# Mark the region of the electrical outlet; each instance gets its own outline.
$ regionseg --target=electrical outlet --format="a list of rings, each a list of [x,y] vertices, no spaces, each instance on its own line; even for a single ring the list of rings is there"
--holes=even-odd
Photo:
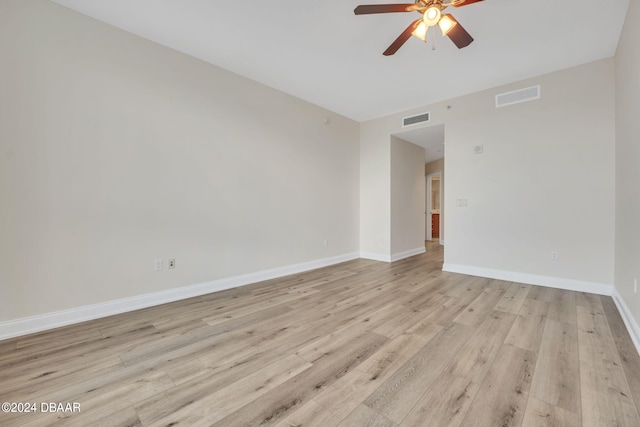
[[[638,279],[636,278],[634,278],[634,293],[637,293],[637,289]]]
[[[169,259],[168,262],[168,269],[174,269],[175,267],[175,261],[176,263],[175,259]]]
[[[558,251],[552,251],[551,254],[551,260],[554,261],[559,261],[559,255]]]
[[[326,238],[324,241],[324,245],[325,247],[328,246],[328,241]]]
[[[457,199],[456,202],[456,206],[459,207],[465,207],[469,204],[468,203],[467,199]]]
[[[163,268],[163,260],[161,259],[156,259],[154,263],[154,268],[156,272],[159,271],[161,271]]]

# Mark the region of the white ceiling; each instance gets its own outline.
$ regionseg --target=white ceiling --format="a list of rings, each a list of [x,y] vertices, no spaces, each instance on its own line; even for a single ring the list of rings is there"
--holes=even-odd
[[[356,120],[363,121],[614,55],[629,0],[564,0],[551,2],[538,0],[488,0],[462,7],[448,9],[476,40],[469,47],[459,50],[446,38],[436,36],[437,50],[412,37],[394,56],[384,57],[381,52],[418,16],[416,12],[355,16],[352,10],[359,4],[395,3],[387,0],[323,0],[304,2],[296,0],[254,1],[248,2],[209,0],[51,0],[130,32],[178,50]]]
[[[414,144],[421,146],[425,148],[425,164],[444,157],[444,148],[445,126],[441,124],[409,130],[394,134],[394,136]]]

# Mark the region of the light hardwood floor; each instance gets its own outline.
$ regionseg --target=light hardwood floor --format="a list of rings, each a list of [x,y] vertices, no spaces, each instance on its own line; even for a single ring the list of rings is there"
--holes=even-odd
[[[0,402],[48,402],[80,402],[80,413],[0,413],[0,426],[84,425],[131,426],[344,426],[640,426],[640,360],[611,298],[587,294],[441,272],[442,248],[429,244],[427,253],[390,264],[363,259],[288,277],[0,342]]]

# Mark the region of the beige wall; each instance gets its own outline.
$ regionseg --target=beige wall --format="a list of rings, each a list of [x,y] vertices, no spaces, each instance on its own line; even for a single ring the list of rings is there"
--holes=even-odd
[[[358,251],[359,195],[359,124],[336,114],[104,24],[44,0],[3,0],[0,4],[0,316],[1,321],[159,291]],[[155,258],[177,258],[177,269],[154,273],[153,264]]]
[[[425,164],[425,176],[434,173],[440,172],[444,172],[444,158],[442,158]]]
[[[392,259],[406,253],[424,249],[425,181],[423,172],[424,158],[424,148],[395,137],[391,135],[391,254]]]
[[[640,295],[633,292],[633,279],[640,279],[640,102],[640,43],[640,2],[632,0],[629,9],[615,58],[616,64],[616,214],[615,286],[634,317],[636,325],[640,323]]]
[[[444,202],[445,198],[445,183],[444,158],[442,158],[425,164],[425,176],[435,173],[440,172],[441,174],[441,185],[442,191],[441,198],[443,202],[440,207],[440,235],[439,240],[444,242],[445,238],[444,230],[445,228],[445,206]]]

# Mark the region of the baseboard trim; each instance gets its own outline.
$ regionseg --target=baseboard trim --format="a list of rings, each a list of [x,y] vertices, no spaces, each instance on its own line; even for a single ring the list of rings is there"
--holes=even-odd
[[[327,258],[241,275],[211,281],[157,292],[100,303],[54,312],[12,320],[0,322],[0,340],[16,337],[113,315],[167,303],[268,280],[332,265],[359,258],[359,253],[355,252]]]
[[[444,239],[440,239],[439,242],[440,245],[444,245]]]
[[[387,262],[391,262],[391,257],[390,255],[374,253],[366,252],[360,252],[360,258],[378,261]]]
[[[360,258],[390,263],[396,261],[426,252],[425,247],[419,247],[406,251],[397,253],[390,255],[382,254],[367,252],[360,252]]]
[[[415,248],[410,250],[392,254],[390,258],[391,262],[397,261],[402,259],[421,254],[426,252],[426,250],[424,246],[420,246],[422,247]]]
[[[634,318],[624,300],[615,287],[614,286],[612,296],[613,300],[620,313],[624,323],[639,355],[640,353],[640,327]]]
[[[443,267],[443,271],[458,273],[489,278],[548,287],[575,291],[592,293],[602,295],[611,296],[613,291],[613,285],[547,276],[538,275],[502,270],[448,263],[444,263]]]

